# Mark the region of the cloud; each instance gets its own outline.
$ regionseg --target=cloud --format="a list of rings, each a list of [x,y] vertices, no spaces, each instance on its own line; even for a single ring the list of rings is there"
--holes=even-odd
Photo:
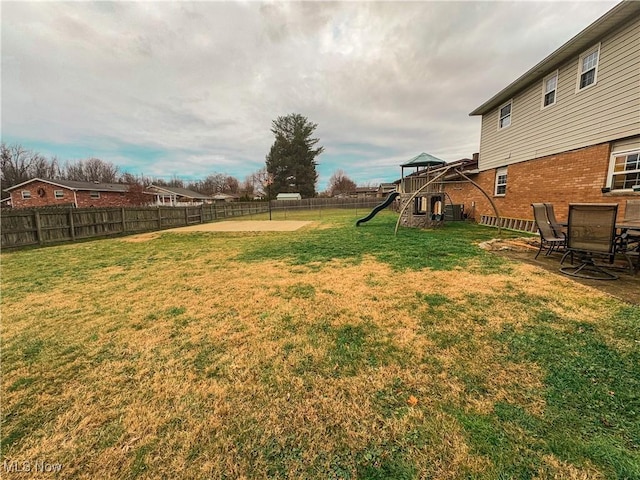
[[[616,2],[511,2],[499,3],[461,2],[262,2],[146,2],[22,3],[6,2],[2,14],[2,128],[4,141],[20,141],[27,145],[49,145],[46,153],[55,154],[83,146],[87,157],[99,152],[104,160],[114,161],[130,171],[199,176],[221,171],[241,178],[262,166],[273,139],[270,132],[272,119],[296,111],[319,125],[316,133],[327,151],[320,159],[321,188],[336,168],[351,172],[357,182],[398,177],[399,163],[425,150],[448,161],[468,156],[478,149],[480,122],[467,114],[613,6]]]

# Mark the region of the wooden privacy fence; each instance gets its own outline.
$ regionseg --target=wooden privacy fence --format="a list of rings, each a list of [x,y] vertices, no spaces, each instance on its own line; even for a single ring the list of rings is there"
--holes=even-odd
[[[264,213],[269,211],[269,202],[234,202],[221,204],[207,204],[190,207],[172,207],[166,206],[89,208],[57,207],[37,209],[25,209],[2,211],[0,218],[1,247],[5,248],[40,245],[115,235],[137,233],[171,228],[209,222],[220,219]],[[336,199],[313,198],[296,201],[271,201],[271,208],[273,212],[301,209],[336,208],[372,208],[382,202],[385,198],[358,198]]]
[[[163,207],[89,208],[78,209],[70,207],[62,208],[18,210],[1,213],[1,247],[6,248],[33,245],[42,245],[111,235],[137,233],[147,231],[159,230],[207,222],[219,219],[262,213],[268,211],[268,204],[263,202],[239,202],[235,203],[204,205],[189,207]]]

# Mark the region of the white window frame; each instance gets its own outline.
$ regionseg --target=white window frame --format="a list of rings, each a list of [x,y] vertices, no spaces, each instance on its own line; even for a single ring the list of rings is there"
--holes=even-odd
[[[91,199],[100,199],[100,192],[98,191],[90,191],[90,193],[89,194]]]
[[[64,197],[64,191],[62,190],[54,190],[54,198],[57,199],[63,199]]]
[[[501,197],[506,195],[506,189],[508,182],[508,167],[501,167],[496,169],[495,183],[494,192],[494,196],[498,196]],[[499,187],[504,187],[504,193],[498,193]],[[504,177],[504,181],[500,181],[501,177]]]
[[[31,199],[32,197],[31,192],[28,190],[23,190],[22,189],[21,194],[22,199]]]
[[[507,102],[501,105],[498,109],[498,130],[502,130],[507,128],[512,124],[513,106],[513,99],[512,99]],[[501,110],[507,106],[510,106],[509,114],[504,116],[505,117],[501,117]],[[509,124],[505,126],[503,126],[502,121],[502,120],[506,118],[510,119],[509,120]]]
[[[622,172],[615,172],[615,165],[617,157],[628,157],[632,155],[637,155],[639,156],[638,160],[640,160],[640,149],[636,148],[635,149],[625,150],[620,151],[616,152],[612,152],[610,159],[609,170],[607,180],[607,186],[611,191],[620,192],[634,192],[633,188],[619,189],[614,189],[614,175],[624,175],[636,173],[636,174],[640,175],[640,163],[637,164],[637,168],[633,170],[625,170]]]
[[[582,53],[579,57],[577,69],[577,74],[576,93],[583,91],[596,85],[598,80],[598,70],[600,59],[600,50],[601,44],[599,43]],[[587,57],[593,54],[593,53],[597,53],[596,61],[594,66],[583,72],[583,60]],[[581,88],[581,79],[583,75],[592,70],[594,71],[594,78],[593,82]]]
[[[542,88],[541,109],[545,109],[551,107],[557,103],[558,89],[559,71],[557,70],[544,78],[542,82]],[[554,97],[553,101],[547,105],[545,105],[545,101],[546,95],[554,91]],[[547,82],[555,77],[555,89],[547,91]]]

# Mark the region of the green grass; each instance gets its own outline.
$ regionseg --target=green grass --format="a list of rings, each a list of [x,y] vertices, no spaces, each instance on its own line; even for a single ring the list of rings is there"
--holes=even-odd
[[[308,230],[291,241],[283,242],[280,237],[266,238],[256,245],[250,245],[236,259],[243,261],[283,260],[295,265],[306,265],[319,262],[324,263],[334,260],[342,260],[355,263],[361,262],[364,256],[372,256],[400,271],[408,269],[419,270],[425,268],[437,270],[449,270],[455,268],[467,268],[471,262],[479,264],[474,267],[488,273],[508,268],[500,258],[485,252],[477,247],[477,243],[494,238],[497,231],[488,228],[461,222],[445,224],[444,227],[427,231],[418,229],[401,228],[395,236],[394,229],[397,216],[388,212],[383,212],[368,223],[356,228],[353,217],[345,215],[331,219],[333,228]],[[519,236],[513,232],[503,231],[504,238]]]
[[[164,234],[139,244],[113,239],[2,253],[2,460],[36,459],[62,463],[65,478],[206,478],[415,479],[640,478],[640,310],[554,274],[513,263],[476,246],[496,235],[496,230],[463,223],[428,231],[401,228],[394,237],[395,215],[386,211],[356,229],[354,212],[321,212],[311,226],[296,232]],[[288,219],[303,219],[303,213],[288,214]]]
[[[537,448],[550,452],[564,460],[580,464],[587,461],[599,466],[613,478],[640,478],[640,351],[636,349],[629,352],[621,351],[608,344],[592,323],[568,322],[562,332],[541,323],[518,332],[507,328],[498,337],[509,349],[514,358],[535,361],[544,367],[546,374],[545,399],[548,407],[544,419],[519,421],[522,415],[504,415],[498,419],[507,424],[516,424],[529,438],[546,438]],[[630,306],[618,311],[611,320],[624,328],[617,335],[637,343],[640,317],[637,307],[633,309],[635,318],[630,318]]]

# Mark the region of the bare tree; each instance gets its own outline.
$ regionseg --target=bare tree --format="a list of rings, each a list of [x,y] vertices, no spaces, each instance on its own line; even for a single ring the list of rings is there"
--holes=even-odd
[[[145,188],[154,183],[152,179],[143,175],[144,174],[136,175],[128,172],[124,172],[119,178],[119,183],[122,183],[132,185],[137,185],[141,186]]]
[[[252,173],[245,178],[246,190],[252,189],[252,195],[254,196],[259,195],[263,196],[266,194],[267,188],[266,188],[269,175],[265,167],[264,167]]]
[[[335,196],[343,194],[349,194],[355,192],[356,188],[356,183],[348,177],[344,171],[340,169],[337,169],[330,178],[328,186],[328,191],[331,196]]]
[[[230,176],[227,176],[225,180],[224,188],[222,193],[235,195],[239,193],[240,189],[240,184],[238,180],[234,177]]]
[[[57,159],[55,157],[49,160],[40,154],[26,149],[18,144],[8,145],[3,142],[0,145],[0,180],[3,198],[9,195],[3,189],[22,183],[35,177],[51,179],[59,178],[60,172]]]
[[[185,186],[184,181],[175,175],[167,182],[167,186],[171,187],[180,188],[185,188]]]
[[[119,168],[113,164],[97,158],[89,158],[89,159],[66,163],[62,173],[62,177],[68,180],[89,182],[116,183],[119,178]]]
[[[242,183],[240,187],[240,194],[243,199],[247,200],[251,200],[255,197],[256,189],[251,177],[251,175],[244,178],[246,179]]]

